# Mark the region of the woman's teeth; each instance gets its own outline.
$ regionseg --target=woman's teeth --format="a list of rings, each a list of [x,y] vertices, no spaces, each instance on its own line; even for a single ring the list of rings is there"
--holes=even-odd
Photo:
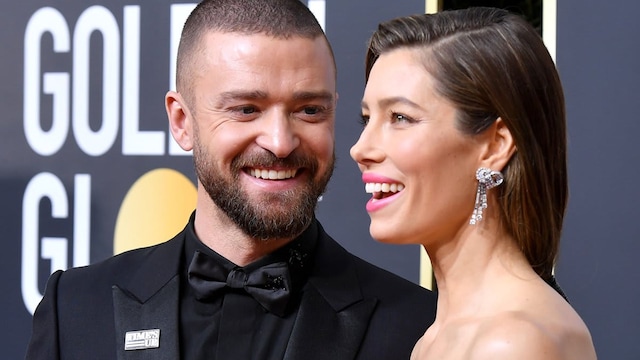
[[[365,189],[366,193],[394,193],[402,191],[404,188],[404,184],[392,183],[365,183]]]

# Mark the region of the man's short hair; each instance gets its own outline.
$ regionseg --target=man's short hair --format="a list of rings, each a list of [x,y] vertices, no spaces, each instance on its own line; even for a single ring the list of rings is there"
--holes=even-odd
[[[183,92],[183,95],[189,97],[192,91],[190,82],[193,76],[194,54],[198,53],[203,51],[201,37],[206,33],[212,31],[224,33],[236,33],[245,35],[262,34],[278,38],[286,39],[293,36],[314,39],[320,36],[326,37],[319,23],[311,11],[300,0],[205,0],[198,4],[187,19],[183,29],[178,50],[176,77],[178,91]],[[331,52],[330,46],[327,40],[327,44]]]

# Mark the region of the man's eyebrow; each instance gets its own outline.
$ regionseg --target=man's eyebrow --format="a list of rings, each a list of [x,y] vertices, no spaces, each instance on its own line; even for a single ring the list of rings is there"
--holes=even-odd
[[[228,102],[232,102],[240,100],[250,101],[253,100],[263,100],[268,98],[268,94],[266,92],[257,90],[253,91],[235,90],[223,92],[216,97],[216,107],[223,107]],[[292,97],[296,101],[302,101],[319,100],[325,102],[333,102],[335,98],[334,94],[328,91],[301,91],[299,92],[295,92]]]
[[[240,100],[261,100],[267,98],[267,93],[260,91],[253,91],[235,90],[223,92],[217,96],[216,101],[216,106],[221,107],[228,102]]]
[[[293,99],[297,101],[302,100],[319,100],[323,101],[330,102],[334,101],[334,96],[331,92],[325,91],[303,91],[294,93]]]

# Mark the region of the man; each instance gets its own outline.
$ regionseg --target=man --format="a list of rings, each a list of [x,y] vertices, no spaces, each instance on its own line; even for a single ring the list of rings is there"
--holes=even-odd
[[[178,53],[177,91],[166,94],[166,107],[173,136],[183,149],[192,150],[198,182],[197,207],[185,229],[173,239],[160,245],[128,252],[91,266],[53,274],[34,317],[34,330],[26,358],[30,359],[407,359],[415,342],[434,319],[435,298],[428,291],[373,266],[348,253],[326,234],[313,215],[317,199],[323,192],[333,171],[336,92],[336,69],[329,43],[311,12],[299,0],[211,0],[199,4],[185,23]]]

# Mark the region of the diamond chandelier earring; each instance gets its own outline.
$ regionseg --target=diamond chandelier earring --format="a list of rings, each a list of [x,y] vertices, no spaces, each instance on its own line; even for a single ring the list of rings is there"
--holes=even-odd
[[[492,171],[491,169],[480,167],[476,172],[476,179],[478,180],[478,184],[475,202],[474,210],[469,222],[472,226],[483,219],[483,210],[487,208],[487,198],[486,194],[487,190],[498,186],[504,182],[504,175],[499,171]]]

